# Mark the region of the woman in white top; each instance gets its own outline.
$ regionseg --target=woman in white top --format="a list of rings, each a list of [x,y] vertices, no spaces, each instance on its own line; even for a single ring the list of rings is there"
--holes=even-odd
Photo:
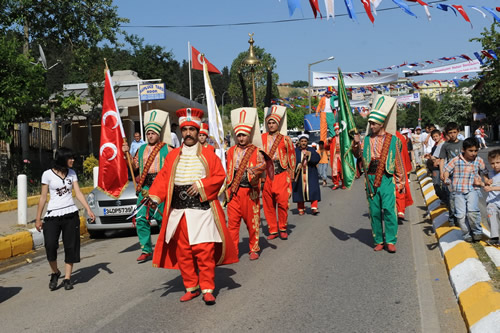
[[[74,189],[77,198],[87,211],[89,217],[94,221],[95,217],[78,185],[77,175],[72,168],[74,161],[74,154],[69,148],[61,148],[57,150],[53,168],[45,171],[42,176],[42,181],[41,194],[38,206],[35,228],[39,231],[43,230],[45,247],[47,256],[52,272],[49,287],[51,291],[57,289],[58,280],[61,274],[57,265],[57,250],[59,246],[59,239],[61,231],[65,254],[65,276],[63,283],[65,290],[71,290],[73,287],[70,279],[74,263],[80,262],[80,222],[77,208],[73,200],[72,193]],[[50,191],[50,200],[42,223],[41,217],[47,198]]]

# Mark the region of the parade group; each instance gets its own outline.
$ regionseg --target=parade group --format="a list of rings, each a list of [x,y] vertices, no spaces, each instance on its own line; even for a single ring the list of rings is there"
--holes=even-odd
[[[345,188],[339,145],[339,133],[342,129],[334,102],[336,98],[328,89],[317,108],[321,126],[319,147],[313,147],[306,133],[299,135],[296,144],[287,135],[286,107],[275,105],[265,109],[265,132],[261,134],[257,108],[240,108],[231,111],[231,121],[235,144],[225,152],[226,166],[222,164],[214,146],[208,144],[209,130],[207,124],[202,122],[204,112],[200,109],[186,108],[176,111],[182,140],[178,148],[173,147],[168,111],[152,110],[145,113],[145,130],[147,142],[134,149],[125,142],[122,148],[125,153],[133,149],[133,166],[138,176],[137,191],[138,198],[135,222],[142,253],[136,260],[142,262],[152,259],[153,266],[180,270],[186,293],[179,299],[183,303],[201,295],[207,305],[215,304],[215,265],[236,263],[239,259],[240,224],[243,219],[248,233],[249,260],[257,260],[260,255],[259,239],[261,199],[268,230],[267,240],[288,239],[288,219],[290,198],[296,203],[299,217],[306,214],[305,202],[309,202],[311,215],[319,214],[318,204],[321,200],[321,184],[326,188],[328,163],[332,172],[333,189]],[[496,173],[500,171],[500,152],[490,158],[494,172],[487,178],[481,178],[485,165],[477,155],[479,143],[474,137],[461,141],[457,139],[458,126],[448,124],[445,131],[449,140],[444,144],[445,135],[429,126],[423,134],[418,126],[411,138],[409,130],[396,131],[396,99],[383,95],[378,97],[368,117],[367,133],[363,139],[357,134],[353,133],[350,152],[356,159],[356,179],[364,174],[375,251],[396,252],[398,224],[404,219],[406,207],[413,204],[409,184],[409,172],[426,164],[433,174],[433,180],[441,197],[450,207],[450,223],[459,225],[467,240],[478,240],[482,235],[477,195],[478,186],[483,186],[497,199],[500,188],[495,182]],[[151,242],[151,219],[155,219],[161,227],[155,247]],[[491,229],[493,237],[498,241],[498,224]],[[498,211],[500,196],[498,200],[490,200]]]

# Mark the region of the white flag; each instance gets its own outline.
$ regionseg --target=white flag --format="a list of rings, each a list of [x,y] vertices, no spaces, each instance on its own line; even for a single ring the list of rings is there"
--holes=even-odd
[[[378,15],[377,14],[376,10],[382,1],[383,0],[370,0],[370,1],[372,4],[371,9],[372,7],[372,11],[374,15]]]
[[[225,153],[223,147],[224,134],[222,120],[217,106],[208,71],[207,64],[203,61],[204,82],[205,86],[205,92],[207,104],[208,113],[209,129],[209,136],[214,139],[217,144],[219,148],[216,149],[216,154],[221,160],[224,170],[226,170],[226,166]]]
[[[325,0],[326,13],[327,19],[328,20],[330,16],[333,18],[335,18],[334,7],[334,0]]]

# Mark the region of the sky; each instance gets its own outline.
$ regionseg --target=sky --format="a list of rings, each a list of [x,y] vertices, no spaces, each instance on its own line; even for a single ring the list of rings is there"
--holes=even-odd
[[[451,11],[445,12],[434,7],[430,9],[432,20],[428,21],[422,6],[406,2],[418,17],[412,17],[398,8],[381,12],[383,8],[397,7],[393,1],[383,0],[373,25],[368,18],[360,0],[353,0],[358,22],[352,21],[348,16],[344,0],[335,0],[335,11],[338,16],[334,19],[315,19],[308,0],[300,0],[301,7],[290,17],[286,0],[179,0],[149,0],[145,1],[115,0],[114,5],[118,7],[118,14],[131,20],[122,27],[127,33],[139,35],[147,43],[160,45],[173,54],[174,58],[180,62],[188,57],[188,41],[219,69],[230,66],[239,53],[248,50],[248,33],[254,33],[255,45],[263,48],[276,59],[279,83],[289,83],[296,80],[308,81],[308,64],[333,56],[336,59],[311,66],[311,71],[336,71],[340,67],[343,72],[363,72],[408,62],[421,62],[465,54],[474,59],[474,52],[482,50],[481,43],[468,41],[480,35],[484,28],[490,28],[493,16],[484,10],[486,18],[468,5],[493,7],[500,6],[500,0],[475,0],[425,1],[434,4],[463,5],[474,27]],[[442,80],[459,78],[464,74],[434,74],[416,77],[415,80]],[[310,19],[301,21],[270,24],[232,25],[247,22],[265,22],[291,19]],[[205,28],[185,27],[199,24],[232,24],[228,26]],[[139,26],[163,26],[182,26],[173,28],[147,28]],[[320,10],[325,13],[324,0],[319,0]]]

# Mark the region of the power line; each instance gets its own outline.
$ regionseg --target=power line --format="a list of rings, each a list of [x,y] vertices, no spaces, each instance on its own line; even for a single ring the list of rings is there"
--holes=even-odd
[[[184,28],[208,28],[221,27],[240,26],[244,26],[266,24],[272,24],[287,23],[305,21],[316,20],[316,18],[300,18],[298,19],[275,20],[271,21],[245,22],[230,23],[216,24],[207,24],[185,25],[122,25],[121,28],[152,28],[161,29]],[[386,11],[397,9],[402,9],[397,6],[377,10],[377,12],[381,12]],[[428,4],[440,3],[448,1],[448,0],[429,1]],[[335,15],[338,17],[343,17],[348,16],[348,13]],[[355,14],[365,14],[365,12],[358,12]],[[408,6],[421,6],[420,5],[413,5]]]

